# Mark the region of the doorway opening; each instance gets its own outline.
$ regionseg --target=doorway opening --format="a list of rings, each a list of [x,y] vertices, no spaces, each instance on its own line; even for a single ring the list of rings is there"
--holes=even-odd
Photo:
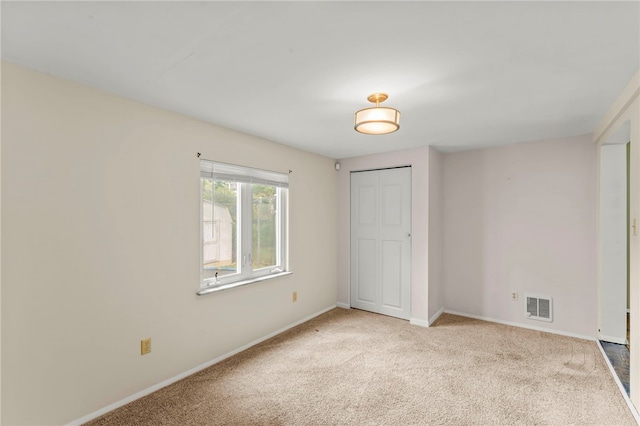
[[[630,382],[630,341],[632,337],[630,331],[630,251],[629,238],[635,230],[636,224],[630,222],[629,202],[630,164],[630,128],[627,122],[600,147],[599,200],[599,268],[598,329],[600,343],[625,391],[629,396]]]

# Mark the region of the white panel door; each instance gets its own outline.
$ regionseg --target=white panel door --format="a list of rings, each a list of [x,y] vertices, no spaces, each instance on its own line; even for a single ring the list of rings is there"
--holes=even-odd
[[[400,168],[351,173],[351,307],[405,319],[410,319],[411,253],[411,167]]]

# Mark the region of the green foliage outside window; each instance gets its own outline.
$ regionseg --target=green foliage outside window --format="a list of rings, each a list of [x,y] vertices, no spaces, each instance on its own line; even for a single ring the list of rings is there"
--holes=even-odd
[[[276,220],[277,190],[275,186],[253,185],[253,209],[252,240],[253,262],[254,268],[259,268],[271,266],[276,264]]]
[[[252,198],[253,202],[252,211],[252,236],[253,268],[260,268],[277,264],[276,258],[277,230],[276,224],[277,214],[277,188],[273,186],[254,184]],[[232,239],[233,267],[237,265],[236,255],[237,251],[237,184],[232,182],[204,179],[202,187],[203,199],[227,208],[231,216],[233,225],[232,230]]]

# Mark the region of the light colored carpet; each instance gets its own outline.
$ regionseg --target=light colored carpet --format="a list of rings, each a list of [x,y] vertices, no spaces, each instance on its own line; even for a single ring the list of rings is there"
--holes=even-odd
[[[630,425],[636,424],[604,362],[595,342],[534,331],[444,314],[430,329],[411,325],[407,321],[356,310],[335,309],[196,374],[94,420],[89,425],[446,425]]]

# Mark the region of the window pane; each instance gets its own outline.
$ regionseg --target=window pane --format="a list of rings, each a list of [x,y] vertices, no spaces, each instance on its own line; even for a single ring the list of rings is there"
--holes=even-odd
[[[277,209],[277,188],[273,186],[253,184],[252,199],[253,208],[252,217],[252,247],[253,269],[257,269],[276,266],[278,263],[278,255],[277,251],[278,245],[278,228],[276,222],[278,214]]]
[[[204,178],[202,182],[203,214],[203,265],[204,279],[214,278],[217,272],[218,277],[237,273],[237,222],[238,192],[237,183],[225,181],[208,179]]]

